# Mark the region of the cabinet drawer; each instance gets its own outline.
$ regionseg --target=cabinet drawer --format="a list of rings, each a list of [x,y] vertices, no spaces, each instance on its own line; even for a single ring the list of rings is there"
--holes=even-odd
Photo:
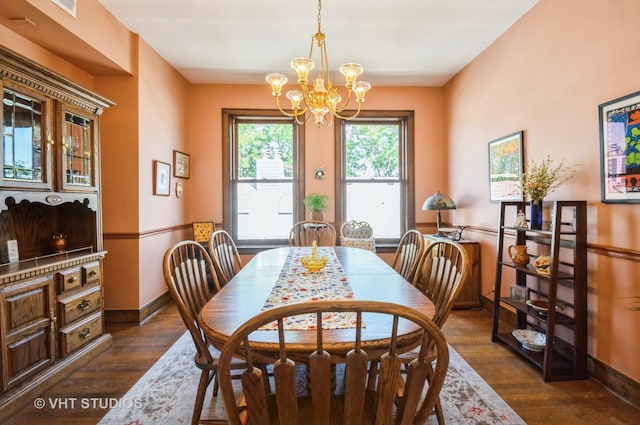
[[[58,292],[60,293],[82,286],[81,273],[80,268],[74,268],[72,269],[64,270],[56,273],[56,277],[58,282]]]
[[[100,263],[96,261],[97,262],[92,262],[82,266],[82,270],[83,284],[87,284],[95,281],[99,281],[101,276],[100,269]]]
[[[102,334],[103,329],[102,324],[102,315],[100,311],[98,311],[74,324],[60,330],[60,344],[61,356],[64,356]]]
[[[58,298],[59,314],[58,320],[60,326],[64,326],[81,317],[89,314],[97,309],[101,306],[101,288],[99,285],[95,285],[80,293],[67,296],[61,296]]]

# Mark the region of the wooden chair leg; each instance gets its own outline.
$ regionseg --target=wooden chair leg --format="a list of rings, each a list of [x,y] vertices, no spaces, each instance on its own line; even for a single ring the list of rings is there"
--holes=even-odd
[[[426,413],[426,409],[424,403],[420,407],[416,415],[415,416],[417,423],[425,422],[430,415],[435,413],[437,419],[438,425],[445,425],[443,410],[441,404],[439,395],[432,411]],[[432,364],[428,369],[427,378],[427,382],[429,382],[433,372]]]
[[[213,383],[213,396],[216,397],[217,397],[218,393],[219,385],[217,377],[217,374],[214,372],[212,372],[213,376],[212,375]]]
[[[202,369],[197,392],[192,418],[191,425],[198,425],[200,422],[200,418],[204,402],[204,399],[207,387],[211,379],[211,374],[212,372],[206,369]]]
[[[439,396],[434,407],[434,408],[437,420],[439,425],[444,425],[445,423],[444,416],[440,400]]]

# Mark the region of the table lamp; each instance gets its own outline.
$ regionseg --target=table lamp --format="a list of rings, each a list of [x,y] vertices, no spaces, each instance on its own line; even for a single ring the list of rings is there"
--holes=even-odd
[[[440,211],[445,210],[456,209],[456,205],[452,199],[448,196],[441,193],[438,191],[424,201],[422,208],[422,210],[437,210],[437,232],[435,236],[442,237],[445,235],[440,232],[441,224],[441,215]]]

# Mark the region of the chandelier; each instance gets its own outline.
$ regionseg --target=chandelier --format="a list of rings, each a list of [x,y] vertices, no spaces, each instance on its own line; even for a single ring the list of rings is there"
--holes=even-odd
[[[309,57],[294,58],[289,64],[297,73],[300,90],[290,90],[285,94],[291,103],[291,108],[288,112],[282,108],[279,100],[282,93],[282,89],[288,80],[285,75],[278,73],[271,73],[266,76],[266,80],[271,86],[278,109],[286,116],[293,117],[298,124],[304,124],[313,114],[315,123],[319,127],[324,124],[331,125],[333,116],[344,119],[353,119],[359,114],[366,92],[371,88],[371,84],[365,81],[357,81],[358,76],[363,73],[363,67],[355,63],[344,64],[338,69],[345,78],[345,84],[347,91],[347,97],[341,105],[342,97],[332,83],[329,73],[328,60],[325,41],[325,35],[321,30],[321,0],[318,0],[317,32],[312,36]],[[314,69],[315,64],[312,60],[314,41],[320,51],[320,71],[310,87],[308,79],[310,71]],[[357,110],[351,116],[344,116],[340,114],[349,103],[352,96],[352,91],[355,95],[355,100],[357,104]]]

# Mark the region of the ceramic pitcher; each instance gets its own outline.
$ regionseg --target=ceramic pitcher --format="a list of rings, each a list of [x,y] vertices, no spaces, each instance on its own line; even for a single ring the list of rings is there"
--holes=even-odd
[[[527,245],[511,245],[508,249],[509,255],[514,263],[515,264],[523,266],[527,265],[530,261],[530,257],[527,252]]]

